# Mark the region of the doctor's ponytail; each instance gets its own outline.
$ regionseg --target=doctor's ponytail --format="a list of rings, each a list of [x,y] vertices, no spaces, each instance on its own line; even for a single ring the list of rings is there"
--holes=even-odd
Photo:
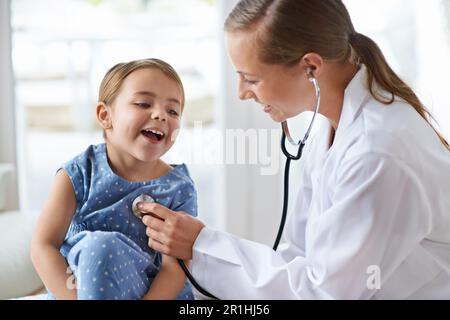
[[[260,61],[270,64],[295,65],[307,52],[314,52],[322,56],[323,60],[341,62],[349,61],[356,65],[363,64],[367,67],[368,75],[368,87],[372,96],[383,104],[389,105],[397,98],[403,99],[415,109],[432,127],[445,147],[450,151],[450,146],[443,136],[434,128],[431,115],[426,109],[413,91],[390,67],[380,49],[375,42],[368,37],[356,32],[347,9],[341,0],[241,0],[230,13],[225,23],[225,32],[254,32]]]
[[[429,111],[426,109],[412,89],[391,69],[378,45],[373,40],[366,36],[356,32],[352,32],[349,36],[349,41],[351,53],[350,54],[351,60],[357,63],[361,63],[366,66],[368,73],[368,87],[372,96],[378,101],[387,105],[393,103],[396,97],[401,98],[414,108],[419,113],[421,117],[427,121],[436,133],[444,146],[450,151],[450,146],[446,139],[442,136],[432,124],[433,118]],[[375,85],[379,87],[390,95],[388,98],[383,96],[375,89]]]

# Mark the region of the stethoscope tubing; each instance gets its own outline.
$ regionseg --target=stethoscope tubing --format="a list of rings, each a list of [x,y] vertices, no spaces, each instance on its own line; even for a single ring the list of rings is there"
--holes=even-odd
[[[273,250],[276,251],[281,240],[287,217],[289,194],[289,178],[291,161],[301,160],[303,149],[310,134],[318,112],[320,107],[321,95],[320,87],[316,78],[309,74],[309,79],[312,83],[314,85],[316,97],[316,101],[314,109],[314,114],[304,138],[298,142],[293,141],[288,128],[287,121],[282,122],[282,130],[281,149],[286,158],[284,177],[284,190],[282,214],[280,224],[275,241],[273,246]],[[183,260],[177,259],[180,266],[189,280],[196,289],[198,291],[205,296],[213,299],[220,300],[218,298],[199,285],[194,278],[186,266]],[[294,146],[298,146],[298,150],[297,154],[293,155],[289,153],[286,147],[286,139]]]

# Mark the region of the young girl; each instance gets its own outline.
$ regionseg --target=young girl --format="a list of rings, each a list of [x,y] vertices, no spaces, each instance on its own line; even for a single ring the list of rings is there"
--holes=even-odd
[[[176,259],[157,253],[149,248],[144,224],[133,212],[133,203],[137,197],[144,194],[149,196],[157,202],[175,210],[182,210],[196,217],[196,190],[185,165],[171,167],[159,158],[172,147],[180,126],[180,118],[185,100],[183,85],[176,71],[169,64],[157,59],[145,59],[117,65],[107,72],[101,84],[96,112],[98,122],[102,126],[106,143],[88,147],[88,149],[64,165],[57,173],[49,195],[38,221],[32,242],[31,256],[34,266],[53,298],[65,299],[193,299],[192,291]]]

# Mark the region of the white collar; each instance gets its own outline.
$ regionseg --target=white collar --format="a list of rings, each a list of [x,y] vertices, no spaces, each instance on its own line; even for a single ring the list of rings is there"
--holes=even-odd
[[[359,70],[350,82],[347,87],[345,91],[343,105],[339,121],[338,128],[335,135],[335,143],[343,133],[350,126],[360,113],[360,111],[370,93],[367,87],[367,71],[366,66],[362,65]]]

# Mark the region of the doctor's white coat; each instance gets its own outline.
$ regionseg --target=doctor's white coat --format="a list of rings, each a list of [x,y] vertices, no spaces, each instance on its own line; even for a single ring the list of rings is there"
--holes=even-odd
[[[277,252],[266,246],[205,227],[194,244],[191,268],[197,282],[220,299],[450,299],[450,153],[442,144],[433,130],[411,106],[399,101],[391,105],[382,105],[371,96],[366,86],[366,70],[363,66],[347,87],[340,121],[333,145],[329,150],[322,150],[311,141],[304,152],[305,160],[304,172],[296,204],[289,214],[284,233],[285,242]]]

